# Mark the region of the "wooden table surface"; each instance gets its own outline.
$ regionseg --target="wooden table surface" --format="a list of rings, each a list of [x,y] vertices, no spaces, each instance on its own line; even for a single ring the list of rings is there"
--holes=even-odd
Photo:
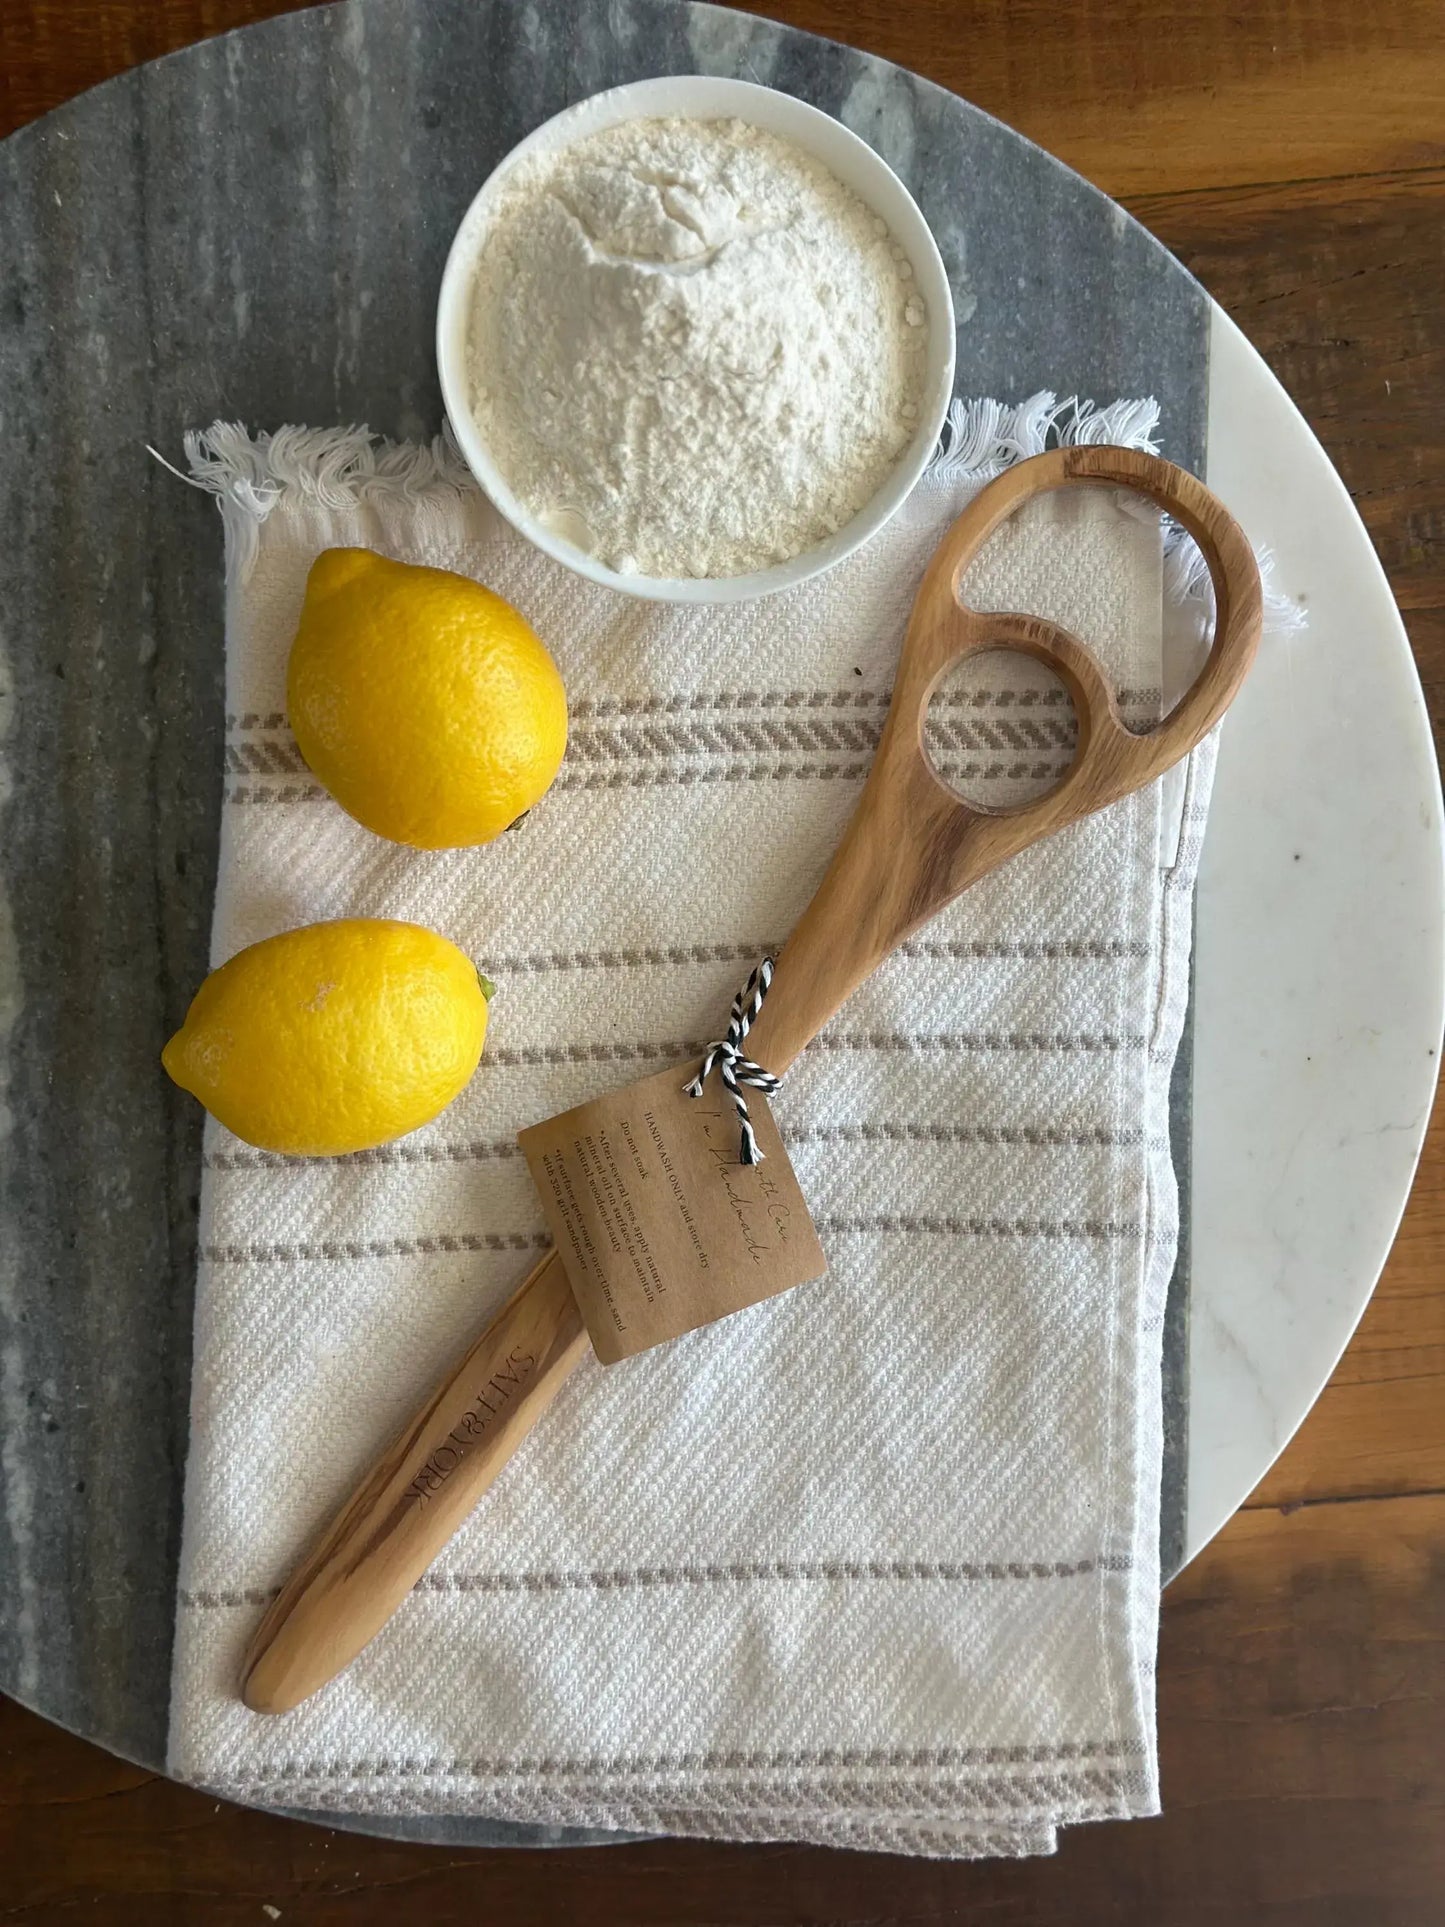
[[[602,1923],[969,1922],[1170,1927],[1209,1922],[1369,1927],[1445,1922],[1445,1108],[1440,1108],[1392,1258],[1356,1338],[1306,1425],[1238,1517],[1166,1593],[1158,1683],[1164,1817],[1069,1831],[1052,1861],[952,1865],[797,1848],[675,1843],[549,1854],[464,1852],[367,1840],[228,1807],[118,1761],[0,1700],[0,1922],[412,1922]],[[1260,348],[1320,435],[1370,529],[1404,613],[1438,733],[1445,729],[1445,27],[1443,0],[1191,0],[775,0],[757,9],[903,62],[958,91],[1049,148],[1125,204],[1186,263]],[[287,9],[287,0],[4,0],[0,7],[0,135],[111,74],[214,32]]]

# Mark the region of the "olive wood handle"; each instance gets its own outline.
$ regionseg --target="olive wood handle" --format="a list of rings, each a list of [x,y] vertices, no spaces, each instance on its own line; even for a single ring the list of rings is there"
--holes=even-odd
[[[345,1668],[397,1610],[414,1584],[452,1537],[590,1347],[561,1259],[550,1250],[422,1408],[394,1440],[266,1612],[248,1651],[240,1692],[244,1703],[257,1712],[281,1713],[303,1701]]]

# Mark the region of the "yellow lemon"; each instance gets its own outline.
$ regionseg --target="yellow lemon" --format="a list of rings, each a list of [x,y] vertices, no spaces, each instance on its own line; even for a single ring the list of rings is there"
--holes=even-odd
[[[165,1071],[237,1136],[264,1149],[295,1155],[337,1155],[378,1145],[427,1123],[458,1095],[474,1073],[482,1051],[492,986],[454,943],[414,923],[350,918],[290,930],[245,948],[203,980],[182,1026],[161,1053]]]
[[[479,583],[445,570],[402,564],[361,549],[330,549],[319,555],[310,572],[288,670],[287,697],[291,726],[308,767],[345,810],[377,835],[419,848],[444,848],[489,842],[535,804],[550,786],[562,761],[567,737],[566,699],[561,677],[544,646],[517,610]]]

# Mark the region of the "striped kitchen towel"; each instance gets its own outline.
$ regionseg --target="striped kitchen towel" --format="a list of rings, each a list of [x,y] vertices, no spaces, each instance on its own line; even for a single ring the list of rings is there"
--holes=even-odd
[[[235,1696],[241,1657],[265,1603],[395,1429],[526,1272],[545,1232],[515,1133],[615,1083],[696,1057],[756,959],[783,939],[814,888],[859,794],[885,711],[900,638],[923,564],[950,518],[1001,467],[1059,437],[1150,443],[1150,404],[1054,408],[955,407],[949,449],[884,534],[818,580],[765,601],[720,608],[649,605],[589,585],[544,558],[501,522],[445,448],[378,446],[363,432],[214,429],[191,438],[192,473],[221,498],[228,548],[226,776],[213,960],[298,923],[363,914],[413,919],[453,937],[499,985],[481,1071],[435,1123],[387,1147],[335,1161],[268,1156],[208,1123],[171,1735],[173,1771],[246,1801],[387,1813],[470,1813],[536,1823],[968,1855],[1048,1851],[1060,1823],[1155,1811],[1161,1313],[1177,1237],[1165,1104],[1187,986],[1192,885],[1213,759],[1210,744],[1160,785],[1033,849],[970,893],[880,968],[797,1063],[773,1104],[831,1264],[825,1279],[608,1370],[588,1362],[394,1620],[341,1678],[284,1718],[251,1715]],[[467,572],[518,604],[554,652],[570,693],[572,740],[556,786],[516,830],[486,849],[421,854],[368,835],[315,786],[285,724],[284,669],[310,562],[337,543]],[[1141,721],[1160,711],[1163,556],[1158,518],[1093,491],[1033,503],[994,539],[967,584],[975,604],[1045,613],[1096,645]],[[1073,743],[1068,699],[1035,666],[994,657],[934,702],[933,752],[968,794],[999,800],[1058,775]]]

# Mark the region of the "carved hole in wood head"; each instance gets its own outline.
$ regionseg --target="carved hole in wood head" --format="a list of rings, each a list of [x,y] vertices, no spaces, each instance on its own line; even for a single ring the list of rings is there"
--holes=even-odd
[[[953,592],[966,621],[1011,609],[1029,610],[1043,620],[1068,621],[1067,610],[1079,602],[1070,585],[1078,579],[1099,578],[1103,559],[1118,590],[1113,597],[1094,589],[1104,632],[1079,635],[1108,685],[1117,720],[1132,734],[1148,733],[1167,712],[1161,698],[1162,664],[1159,649],[1139,646],[1141,638],[1156,633],[1162,595],[1160,573],[1162,512],[1159,503],[1136,489],[1096,484],[1084,486],[1061,478],[1020,497],[984,537],[958,558]],[[1199,646],[1198,625],[1181,616],[1178,623],[1174,682],[1167,707],[1171,710],[1190,686],[1208,650]],[[1172,524],[1195,574],[1208,582],[1208,568],[1192,539]],[[1084,450],[1056,451],[1058,459],[1082,457]]]
[[[1078,753],[1078,716],[1068,684],[1052,665],[1012,648],[1000,646],[976,650],[949,664],[937,681],[927,706],[922,733],[924,752],[936,777],[970,808],[989,814],[1010,810],[1052,792],[1064,780]]]
[[[874,780],[908,769],[956,801],[949,836],[967,836],[966,818],[1014,818],[1012,831],[987,846],[993,862],[1022,836],[1046,834],[1145,785],[1184,755],[1220,720],[1246,674],[1258,642],[1260,606],[1258,571],[1244,534],[1219,502],[1183,471],[1134,450],[1090,446],[1061,448],[1021,463],[983,490],[945,533],[926,570],[910,618]],[[998,648],[1012,649],[1055,670],[1067,688],[1078,730],[1073,759],[1057,771],[1012,771],[1015,785],[1041,784],[1041,794],[1001,790],[1009,767],[962,769],[956,752],[994,748],[988,740],[948,742],[948,730],[929,709],[941,688],[945,698],[969,677],[964,660]],[[1162,678],[1159,655],[1159,510],[1174,516],[1204,548],[1218,608],[1216,642],[1173,714],[1159,722]],[[1097,653],[1055,618],[1075,608],[1098,622],[1102,646]],[[1147,662],[1134,661],[1120,691],[1111,686],[1111,668],[1143,640],[1154,646]],[[1153,507],[1122,518],[1110,494],[1137,490]],[[1120,519],[1137,529],[1139,554],[1118,554]],[[1059,586],[1092,581],[1097,594],[1060,599]],[[965,795],[958,786],[977,779],[994,793]],[[1118,563],[1117,595],[1099,574]],[[1120,712],[1137,711],[1132,732]]]
[[[1062,484],[1021,500],[972,555],[964,558],[954,593],[967,613],[998,609],[1000,585],[1028,564],[1028,550],[1010,546],[1046,539],[1063,560],[1085,561],[1091,533],[1106,531],[1120,571],[1119,620],[1127,624],[1131,582],[1140,622],[1151,622],[1161,559],[1163,575],[1156,592],[1162,616],[1159,651],[1132,652],[1128,674],[1111,678],[1120,724],[1132,735],[1146,735],[1173,713],[1195,682],[1209,654],[1215,631],[1215,601],[1209,563],[1194,536],[1152,497],[1135,489],[1097,486],[1086,490]],[[1114,649],[1090,637],[1090,646],[1107,673]]]

